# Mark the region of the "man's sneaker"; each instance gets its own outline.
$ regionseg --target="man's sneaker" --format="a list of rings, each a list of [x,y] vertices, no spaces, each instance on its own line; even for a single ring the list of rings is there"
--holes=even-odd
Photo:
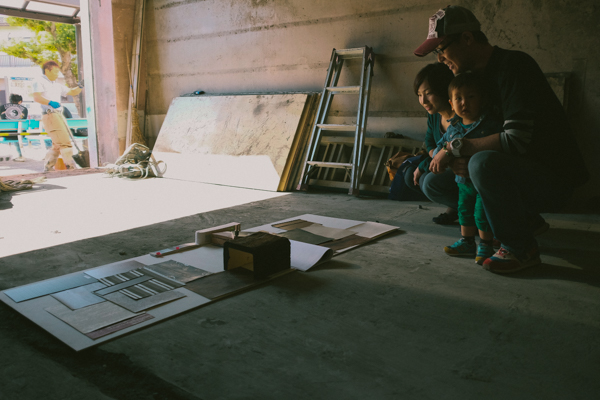
[[[458,220],[458,214],[456,213],[449,214],[451,213],[440,213],[437,217],[433,217],[432,220],[434,223],[442,225],[451,225]]]
[[[444,247],[445,253],[451,256],[471,256],[476,254],[476,244],[474,241],[470,243],[463,238],[460,239],[452,245]]]
[[[544,219],[540,224],[535,227],[534,226],[533,236],[538,236],[544,233],[549,230],[550,226]],[[495,249],[499,249],[501,247],[501,243],[499,239],[495,238],[493,240],[493,246]]]
[[[493,256],[495,252],[494,251],[493,245],[488,244],[481,242],[478,246],[475,261],[477,264],[482,265],[485,260]]]
[[[528,252],[526,254],[523,258],[519,259],[515,255],[504,248],[500,248],[500,250],[483,262],[483,268],[495,273],[504,274],[512,273],[526,268],[541,264],[541,261],[538,248],[534,248]]]

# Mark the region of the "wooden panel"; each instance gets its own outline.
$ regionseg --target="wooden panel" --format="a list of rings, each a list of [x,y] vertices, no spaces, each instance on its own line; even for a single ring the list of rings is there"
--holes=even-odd
[[[423,142],[411,139],[377,138],[366,138],[363,153],[364,160],[361,170],[361,176],[359,189],[366,192],[389,193],[390,179],[384,163],[394,154],[399,151],[406,151],[414,154],[420,151],[424,146]],[[349,162],[354,144],[354,137],[326,136],[321,139],[318,156],[319,160],[324,161]],[[329,187],[339,189],[347,189],[349,185],[349,177],[347,172],[342,169],[332,171],[322,167],[314,175],[314,179],[310,180],[309,185]]]
[[[290,94],[181,97],[174,99],[170,107],[154,147],[155,158],[166,162],[167,170],[164,176],[170,178],[274,191],[283,190],[290,186],[289,177],[295,170],[294,165],[297,161],[294,150],[303,147],[298,141],[302,139],[307,128],[306,113],[310,113],[315,96],[311,94]]]

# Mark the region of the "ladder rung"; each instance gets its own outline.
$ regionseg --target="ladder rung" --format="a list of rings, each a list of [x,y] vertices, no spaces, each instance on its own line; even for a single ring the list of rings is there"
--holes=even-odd
[[[356,131],[357,125],[352,125],[330,124],[317,124],[317,127],[323,130],[330,131],[337,131],[354,132]]]
[[[317,167],[339,168],[343,168],[345,169],[352,168],[352,163],[339,163],[333,162],[313,161],[308,161],[307,164]]]
[[[357,58],[363,58],[364,48],[353,48],[351,49],[342,49],[336,50],[336,54],[340,56],[340,57],[344,59]]]
[[[359,94],[360,92],[360,86],[351,86],[339,87],[334,86],[330,87],[325,88],[331,92],[335,94]]]

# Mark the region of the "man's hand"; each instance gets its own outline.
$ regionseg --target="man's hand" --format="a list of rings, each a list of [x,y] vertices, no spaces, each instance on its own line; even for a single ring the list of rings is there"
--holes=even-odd
[[[415,186],[419,186],[419,180],[423,173],[419,168],[416,168],[413,175],[414,184]]]
[[[76,87],[74,88],[70,88],[69,92],[66,94],[72,96],[76,96],[80,94],[82,90],[82,88],[80,87]]]
[[[435,156],[431,162],[429,168],[432,173],[437,174],[443,173],[447,168],[449,164],[453,157],[447,154],[445,150],[440,150]]]
[[[468,165],[470,158],[471,157],[462,157],[458,158],[454,158],[451,162],[450,167],[455,174],[462,177],[468,178],[469,176]]]
[[[59,108],[61,106],[60,103],[59,103],[55,101],[51,101],[47,104],[50,106],[54,108],[55,109]]]

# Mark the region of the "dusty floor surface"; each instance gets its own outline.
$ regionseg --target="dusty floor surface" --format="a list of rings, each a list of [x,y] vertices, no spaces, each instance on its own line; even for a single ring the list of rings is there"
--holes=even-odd
[[[247,292],[217,302],[78,354],[0,302],[0,400],[57,399],[391,399],[597,399],[600,392],[600,215],[544,215],[552,228],[538,238],[544,264],[507,277],[486,272],[470,260],[446,257],[441,248],[457,240],[458,226],[439,226],[430,222],[443,208],[435,204],[359,198],[329,193],[297,193],[258,199],[262,192],[157,179],[140,182],[103,179],[96,174],[52,179],[33,192],[0,196],[1,248],[11,241],[27,241],[26,234],[13,228],[15,219],[27,227],[32,243],[48,234],[50,220],[59,225],[54,204],[69,204],[62,212],[76,222],[54,227],[69,239],[33,250],[8,251],[0,261],[0,290],[141,255],[171,245],[191,241],[195,230],[235,221],[247,228],[305,213],[393,224],[402,231],[346,253],[307,273],[294,272]],[[116,226],[124,210],[128,210],[135,228],[122,225],[112,233],[95,231],[101,225]],[[154,222],[149,216],[176,203],[180,214],[166,213]],[[216,198],[218,203],[201,212],[195,206],[203,197]],[[154,197],[143,202],[138,193],[152,192]],[[35,198],[40,207],[23,204]],[[248,203],[231,206],[232,198]]]

